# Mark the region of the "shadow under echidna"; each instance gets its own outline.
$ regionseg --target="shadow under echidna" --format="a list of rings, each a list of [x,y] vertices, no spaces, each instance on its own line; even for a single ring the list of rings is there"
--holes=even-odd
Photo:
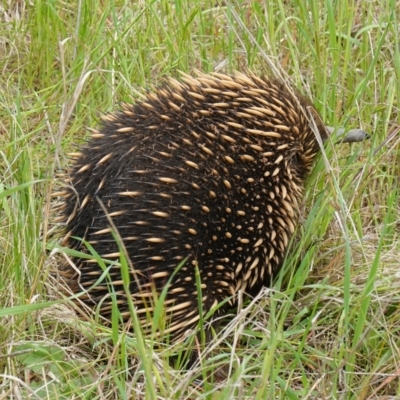
[[[199,74],[195,77],[183,75],[180,81],[173,79],[145,95],[143,100],[103,117],[101,129],[92,131],[92,137],[75,156],[63,189],[59,220],[65,225],[65,236],[61,245],[89,254],[86,241],[102,259],[113,260],[106,275],[95,259],[72,258],[73,267],[61,267],[62,274],[73,293],[82,293],[79,299],[92,308],[98,307],[102,316],[110,320],[113,296],[123,318],[127,320],[131,317],[127,296],[131,298],[144,329],[148,330],[156,298],[167,288],[163,304],[167,320],[165,331],[174,341],[196,326],[200,318],[200,310],[205,315],[224,301],[217,311],[219,315],[234,305],[239,291],[253,296],[270,283],[281,267],[291,238],[296,228],[305,179],[320,149],[313,126],[324,141],[330,132],[308,100],[287,88],[283,82],[239,73],[228,75],[215,73],[210,75]],[[119,260],[122,252],[129,261],[130,278],[129,291],[125,291]]]

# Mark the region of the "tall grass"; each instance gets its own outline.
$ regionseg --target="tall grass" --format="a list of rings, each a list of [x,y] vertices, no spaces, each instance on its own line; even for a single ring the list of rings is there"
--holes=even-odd
[[[377,1],[285,1],[139,0],[13,1],[0,1],[0,266],[0,398],[181,399],[371,399],[400,397],[400,365],[399,178],[400,6],[397,0]],[[85,126],[96,126],[99,113],[116,109],[121,101],[134,101],[139,92],[180,71],[192,72],[196,69],[203,71],[251,70],[257,73],[278,75],[312,98],[328,126],[362,127],[372,135],[368,142],[343,146],[328,144],[308,181],[301,224],[282,271],[273,288],[267,289],[251,302],[246,302],[203,351],[197,366],[186,372],[173,369],[167,358],[184,350],[185,344],[170,347],[141,335],[138,325],[135,334],[119,329],[118,321],[108,328],[95,319],[80,318],[67,301],[61,299],[51,273],[58,260],[48,249],[48,234],[55,231],[51,194],[57,173],[68,165],[67,153],[85,140]],[[227,376],[222,380],[216,371],[222,365]]]

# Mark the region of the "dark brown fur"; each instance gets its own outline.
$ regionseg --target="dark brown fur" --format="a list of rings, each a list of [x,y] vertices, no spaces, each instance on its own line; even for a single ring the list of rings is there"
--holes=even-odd
[[[196,324],[199,319],[198,299],[201,298],[203,315],[225,299],[231,306],[239,289],[253,295],[270,282],[281,266],[297,222],[304,181],[312,166],[319,149],[310,121],[310,111],[314,117],[323,140],[328,134],[318,115],[307,100],[291,91],[281,82],[238,74],[231,76],[219,74],[194,76],[184,76],[180,82],[173,80],[147,94],[144,100],[134,105],[124,105],[122,110],[103,117],[101,127],[76,156],[62,195],[64,203],[60,219],[66,226],[63,244],[77,250],[88,252],[79,237],[89,242],[102,258],[119,261],[121,251],[125,251],[131,263],[130,294],[145,328],[147,323],[146,310],[152,312],[154,293],[160,294],[175,271],[164,302],[166,313],[169,317],[167,330],[177,337]],[[110,268],[109,277],[80,299],[92,307],[101,303],[101,313],[106,319],[111,316],[110,279],[116,293],[120,311],[125,319],[130,316],[127,298],[122,282],[120,266],[115,265]],[[95,261],[75,258],[76,269],[68,269],[66,275],[74,292],[89,290],[104,272]],[[200,272],[201,290],[199,295],[195,276],[196,266]],[[124,249],[119,248],[114,237],[122,239]],[[186,263],[176,272],[176,266],[186,259]]]

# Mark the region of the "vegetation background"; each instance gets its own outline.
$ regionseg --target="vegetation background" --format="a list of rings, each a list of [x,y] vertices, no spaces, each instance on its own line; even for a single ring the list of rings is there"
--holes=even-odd
[[[398,0],[247,0],[135,0],[0,0],[0,399],[400,399],[400,293],[399,184],[400,4]],[[327,124],[348,128],[361,127],[370,133],[371,140],[353,145],[327,146],[307,184],[303,219],[281,275],[273,288],[265,291],[254,301],[246,304],[214,341],[221,349],[204,348],[200,366],[182,373],[168,365],[169,348],[153,351],[154,343],[115,327],[105,328],[95,320],[79,319],[67,301],[60,298],[52,273],[56,264],[52,235],[56,230],[51,194],[57,173],[68,165],[67,153],[76,149],[86,136],[84,126],[96,126],[100,112],[115,110],[121,101],[133,101],[137,93],[180,71],[191,72],[196,69],[207,72],[249,69],[259,74],[279,75],[311,97]],[[225,380],[216,379],[212,372],[221,364],[230,366]]]

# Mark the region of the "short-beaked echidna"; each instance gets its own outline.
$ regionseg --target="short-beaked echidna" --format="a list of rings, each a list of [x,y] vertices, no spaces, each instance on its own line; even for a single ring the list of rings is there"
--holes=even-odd
[[[130,260],[130,295],[143,324],[147,323],[146,313],[152,310],[154,293],[159,295],[171,278],[164,304],[168,320],[168,331],[176,338],[199,321],[199,296],[203,315],[220,302],[228,300],[220,312],[233,303],[239,290],[254,295],[279,271],[297,223],[304,181],[319,150],[319,145],[312,127],[316,125],[323,140],[330,134],[309,101],[291,90],[282,82],[239,73],[228,75],[216,73],[210,75],[199,74],[195,77],[184,75],[180,80],[170,79],[163,85],[146,93],[144,99],[132,105],[122,105],[122,110],[103,116],[101,128],[92,132],[92,137],[75,157],[62,197],[61,221],[65,224],[66,234],[62,244],[76,250],[88,252],[84,238],[103,259],[118,261],[123,250]],[[94,286],[105,271],[93,259],[73,258],[74,267],[67,270],[68,283],[74,292],[89,291],[79,298],[92,307],[98,306],[103,317],[110,318],[112,307],[110,285],[112,285],[120,311],[127,319],[130,315],[120,267],[117,263],[109,268],[109,277]],[[185,264],[177,271],[177,266],[185,260]],[[124,246],[118,246],[118,237]],[[196,279],[196,269],[201,276]]]

